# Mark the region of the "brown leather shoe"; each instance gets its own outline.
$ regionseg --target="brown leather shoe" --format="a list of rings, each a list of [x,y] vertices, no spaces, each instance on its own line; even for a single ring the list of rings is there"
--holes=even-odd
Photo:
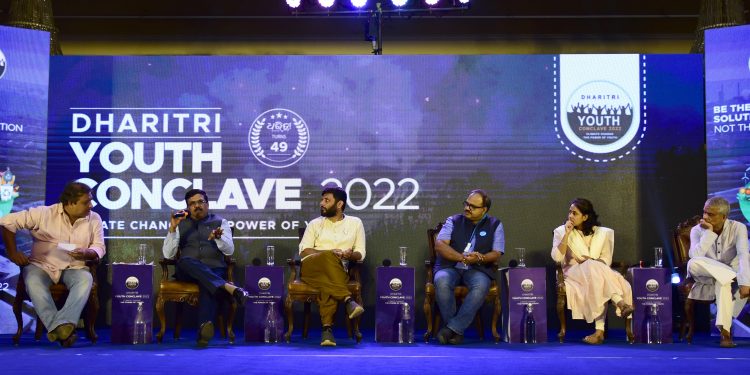
[[[720,336],[721,334],[720,343],[720,347],[723,348],[733,348],[737,345],[733,342],[732,337],[730,332],[722,328],[720,328]]]
[[[68,336],[65,340],[60,340],[60,345],[64,348],[69,348],[73,346],[77,339],[77,335],[76,332],[74,332]]]
[[[60,341],[61,342],[69,338],[75,331],[75,325],[70,323],[64,323],[56,327],[51,331],[47,333],[47,337],[50,342]]]
[[[210,321],[202,323],[198,331],[197,344],[200,347],[206,347],[211,339],[213,338],[214,334],[214,324]]]

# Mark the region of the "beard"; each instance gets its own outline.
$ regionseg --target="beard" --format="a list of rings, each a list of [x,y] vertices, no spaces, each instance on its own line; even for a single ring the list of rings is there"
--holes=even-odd
[[[321,207],[321,216],[328,217],[334,217],[336,214],[336,210],[334,206],[331,207],[327,209],[325,207]]]

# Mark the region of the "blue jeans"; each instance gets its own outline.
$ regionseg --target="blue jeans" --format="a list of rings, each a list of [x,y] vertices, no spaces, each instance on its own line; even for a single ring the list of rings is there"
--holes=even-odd
[[[54,283],[45,271],[33,264],[29,264],[22,269],[27,292],[33,304],[37,314],[48,331],[51,331],[60,325],[66,323],[77,324],[83,309],[88,299],[93,282],[93,278],[88,269],[67,269],[63,271],[60,280],[67,288],[69,293],[62,309],[58,310],[48,288]]]
[[[215,268],[211,268],[197,259],[188,257],[181,257],[177,262],[175,276],[177,280],[197,283],[199,287],[198,316],[200,324],[210,321],[214,321],[216,314],[217,302],[216,293],[226,293],[223,288],[226,282],[224,278],[227,273],[226,267]]]
[[[441,315],[446,323],[447,327],[459,335],[463,335],[465,329],[471,324],[477,312],[483,304],[490,287],[491,279],[484,273],[478,270],[474,269],[463,270],[454,268],[446,268],[440,270],[435,273],[434,280],[436,291],[436,298]],[[460,283],[468,287],[469,291],[460,308],[457,313],[454,289]]]

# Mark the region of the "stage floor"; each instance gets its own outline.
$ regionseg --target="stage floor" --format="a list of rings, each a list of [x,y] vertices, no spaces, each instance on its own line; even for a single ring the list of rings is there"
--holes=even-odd
[[[746,371],[750,366],[750,340],[737,340],[738,347],[733,349],[718,348],[718,338],[700,334],[691,345],[680,343],[658,345],[626,344],[623,332],[613,332],[603,346],[590,346],[580,341],[585,332],[574,332],[564,344],[554,342],[533,345],[498,343],[468,338],[462,346],[441,346],[435,341],[405,345],[374,343],[372,332],[366,332],[363,342],[358,345],[345,337],[345,331],[336,332],[338,347],[319,347],[319,332],[313,331],[307,341],[296,335],[291,344],[247,344],[240,336],[234,345],[219,339],[214,340],[207,349],[197,349],[193,338],[196,332],[186,331],[180,341],[173,341],[168,331],[164,343],[137,346],[109,344],[108,330],[100,330],[100,342],[94,346],[82,336],[72,349],[63,349],[46,341],[35,342],[31,334],[24,335],[19,346],[13,346],[10,335],[0,335],[0,367],[6,375],[23,371],[29,373],[138,374],[148,373],[211,374],[247,373],[252,374],[300,373],[333,375],[338,374],[482,374],[549,373],[560,374],[601,373],[630,375],[727,373],[731,371]]]

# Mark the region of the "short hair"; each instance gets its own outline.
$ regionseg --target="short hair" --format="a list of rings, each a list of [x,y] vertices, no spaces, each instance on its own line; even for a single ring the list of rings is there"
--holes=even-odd
[[[343,201],[342,212],[346,209],[348,196],[345,190],[340,187],[336,186],[325,187],[322,192],[321,197],[327,194],[331,194],[334,198],[335,203],[339,201]]]
[[[716,196],[710,198],[706,201],[705,205],[710,207],[714,207],[718,209],[719,213],[725,216],[729,216],[730,208],[729,202],[725,199],[721,197]]]
[[[570,203],[573,205],[584,215],[588,215],[588,218],[582,224],[582,231],[584,235],[589,235],[593,233],[593,227],[601,225],[598,219],[598,215],[594,209],[592,202],[587,199],[583,198],[576,198]]]
[[[66,184],[59,198],[60,203],[64,205],[68,205],[77,203],[81,196],[91,193],[91,188],[87,185],[83,183],[75,181],[73,181]]]
[[[195,195],[200,194],[203,196],[203,200],[207,202],[208,202],[208,198],[206,192],[200,189],[191,189],[185,193],[185,200],[186,204],[188,203],[188,199]]]
[[[471,190],[467,196],[468,197],[474,194],[475,194],[479,195],[482,199],[482,204],[484,208],[485,206],[489,212],[489,210],[492,202],[486,191],[482,189],[473,189],[475,190]]]

